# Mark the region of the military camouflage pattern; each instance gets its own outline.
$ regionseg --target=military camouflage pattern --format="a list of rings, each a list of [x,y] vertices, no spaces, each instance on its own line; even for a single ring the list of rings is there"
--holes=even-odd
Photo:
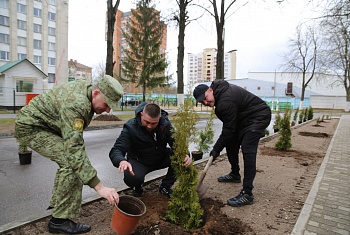
[[[96,186],[100,181],[97,176],[97,173],[91,164],[86,154],[83,137],[83,130],[89,125],[94,113],[92,106],[92,85],[85,81],[77,81],[61,85],[47,91],[31,100],[29,104],[21,109],[16,120],[15,131],[15,136],[19,142],[25,143],[33,150],[57,163],[60,167],[57,171],[50,205],[54,207],[53,216],[57,218],[75,218],[80,215],[82,189],[83,185]]]
[[[123,89],[119,82],[114,78],[108,75],[105,75],[105,76],[101,78],[97,85],[99,89],[106,97],[106,101],[109,107],[114,110],[117,110],[118,106],[118,102],[122,96],[123,94]]]

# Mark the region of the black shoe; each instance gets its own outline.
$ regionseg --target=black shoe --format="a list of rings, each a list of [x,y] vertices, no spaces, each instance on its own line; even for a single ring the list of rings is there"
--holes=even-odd
[[[50,221],[48,225],[49,231],[51,233],[57,233],[76,234],[80,234],[89,232],[91,230],[91,226],[87,225],[80,224],[68,219],[67,221],[66,221],[61,224],[57,224]]]
[[[226,182],[241,183],[241,176],[239,175],[235,175],[231,173],[226,175],[225,175],[218,178],[218,182]]]
[[[250,205],[253,204],[254,197],[253,196],[248,194],[243,191],[241,191],[240,194],[233,198],[229,199],[228,199],[227,203],[232,206],[234,207],[238,207],[246,205]]]
[[[136,197],[141,197],[143,195],[144,191],[142,186],[138,187],[135,187],[133,190],[133,196]]]
[[[173,191],[169,188],[164,186],[160,186],[159,188],[159,192],[164,195],[169,197],[170,199],[170,196],[172,192]]]

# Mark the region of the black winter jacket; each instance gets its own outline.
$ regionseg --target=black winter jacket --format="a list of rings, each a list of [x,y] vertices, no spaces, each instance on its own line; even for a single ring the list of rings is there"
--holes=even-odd
[[[246,131],[256,131],[263,134],[265,128],[270,124],[271,118],[271,111],[268,105],[261,99],[253,94],[242,88],[233,84],[229,84],[226,80],[214,80],[210,87],[214,90],[215,106],[215,114],[223,123],[222,131],[220,136],[215,144],[213,148],[215,151],[219,152],[228,144],[232,141],[233,136],[238,135],[240,140]]]
[[[135,118],[133,118],[124,124],[122,131],[115,143],[109,154],[110,159],[115,167],[119,167],[120,161],[125,160],[126,153],[128,159],[130,158],[135,159],[147,166],[156,165],[169,155],[172,151],[167,145],[168,143],[171,148],[174,141],[172,137],[172,126],[168,118],[168,113],[161,109],[161,117],[157,127],[152,133],[148,132],[145,127],[142,126],[141,121],[141,113],[144,107],[148,103],[144,102],[135,109]]]

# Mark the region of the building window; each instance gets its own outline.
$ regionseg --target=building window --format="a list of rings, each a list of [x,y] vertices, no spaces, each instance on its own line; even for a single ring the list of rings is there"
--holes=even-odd
[[[9,34],[6,34],[0,33],[0,42],[3,43],[9,44],[10,42],[9,38]]]
[[[19,80],[17,80],[16,83],[16,91],[19,92],[31,92],[33,91],[33,87],[34,83],[33,81]]]
[[[48,58],[48,63],[49,65],[53,65],[54,67],[55,63],[55,58],[49,57]]]
[[[41,18],[42,16],[42,10],[37,8],[34,8],[34,12],[33,13],[34,17],[38,17]]]
[[[10,59],[10,52],[2,51],[0,51],[0,59],[3,60],[9,61]]]
[[[18,60],[22,60],[26,58],[26,54],[20,53],[18,53]]]
[[[0,15],[0,25],[9,26],[9,17],[3,16]]]
[[[18,37],[18,45],[21,46],[26,46],[27,44],[26,38],[22,37]]]
[[[49,12],[48,15],[48,19],[51,21],[56,21],[56,14],[51,12]]]
[[[55,43],[49,42],[48,43],[48,50],[53,51],[55,51]]]
[[[48,30],[48,35],[55,36],[56,36],[56,33],[55,28],[49,27]]]
[[[10,9],[9,8],[9,0],[0,0],[0,8]]]
[[[51,73],[48,73],[48,83],[54,83],[55,81],[55,74]]]
[[[41,44],[41,40],[34,39],[34,43],[33,48],[36,49],[41,49],[42,48]]]
[[[37,33],[42,33],[42,26],[38,24],[34,24],[34,32]]]
[[[26,22],[21,20],[19,20],[17,21],[18,27],[18,29],[26,30]]]
[[[41,58],[43,57],[35,55],[34,55],[33,59],[34,59],[33,63],[36,64],[41,64]]]
[[[20,13],[26,14],[26,5],[25,5],[18,3],[17,4],[17,12]]]
[[[49,4],[52,5],[56,5],[56,0],[49,0]]]

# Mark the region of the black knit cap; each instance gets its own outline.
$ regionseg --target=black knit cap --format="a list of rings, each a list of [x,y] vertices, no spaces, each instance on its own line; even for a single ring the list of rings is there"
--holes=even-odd
[[[205,93],[209,88],[210,87],[204,84],[201,84],[197,86],[196,87],[193,92],[193,95],[197,102],[202,102],[205,97]]]

